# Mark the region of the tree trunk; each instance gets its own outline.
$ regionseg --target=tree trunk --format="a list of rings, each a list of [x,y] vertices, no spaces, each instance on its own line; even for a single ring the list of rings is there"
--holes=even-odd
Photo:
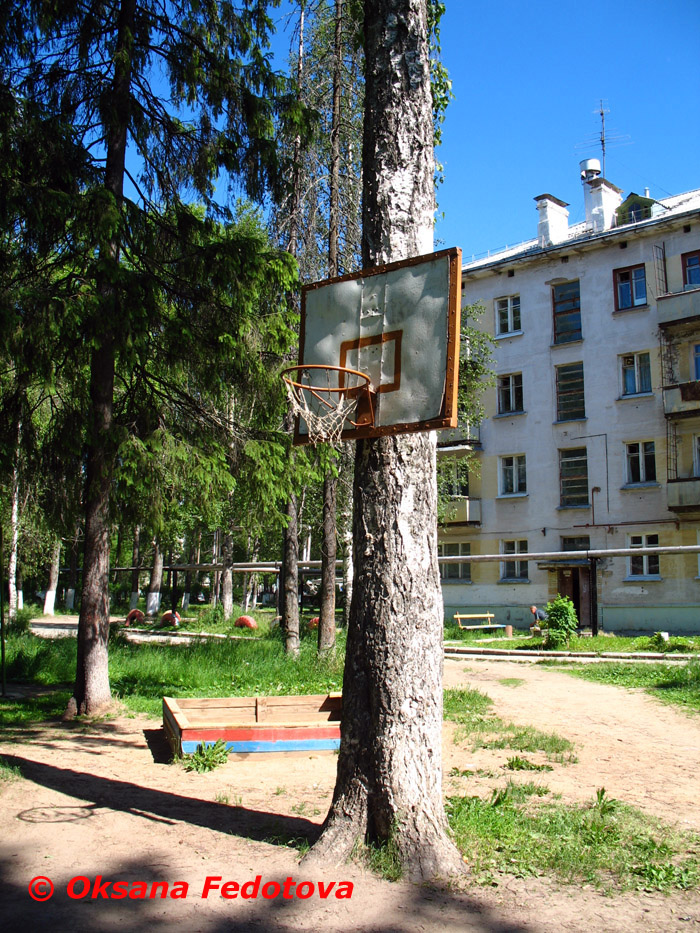
[[[131,571],[131,581],[130,610],[137,608],[139,599],[139,579],[140,575],[139,571],[140,563],[140,529],[137,524],[134,529],[132,552],[132,568],[136,568]]]
[[[75,597],[75,592],[77,584],[78,572],[79,546],[80,526],[78,525],[75,530],[75,535],[71,543],[69,563],[69,568],[68,583],[66,593],[66,602],[65,607],[67,611],[72,611],[74,607]]]
[[[318,650],[321,655],[334,649],[336,640],[335,601],[336,556],[337,552],[336,529],[337,475],[328,470],[324,478],[322,561],[321,596],[318,632]]]
[[[119,295],[110,279],[118,280],[119,241],[112,238],[100,246],[100,260],[109,270],[101,275],[98,285],[100,312],[95,324],[95,342],[90,364],[90,424],[86,469],[85,543],[83,565],[83,581],[77,641],[77,660],[75,689],[66,712],[67,718],[79,713],[92,713],[111,702],[108,668],[109,607],[109,501],[114,462],[112,426],[115,366],[116,330],[119,320]],[[104,99],[102,111],[108,114],[105,174],[105,189],[113,198],[118,209],[122,206],[128,126],[130,117],[131,51],[136,5],[136,0],[123,0],[119,9],[114,58],[114,75],[111,89]]]
[[[233,537],[230,533],[225,535],[222,549],[223,567],[221,579],[221,596],[224,613],[224,618],[229,619],[233,614],[233,573],[232,569],[233,559]]]
[[[335,565],[337,549],[336,511],[337,507],[337,475],[327,466],[324,478],[323,497],[323,536],[321,550],[322,562],[320,608],[318,632],[318,650],[321,655],[335,648],[336,631],[335,620]],[[340,124],[343,0],[336,0],[335,9],[334,54],[333,60],[330,185],[329,236],[328,243],[329,277],[338,276],[339,204],[340,166]]]
[[[54,616],[55,603],[59,574],[59,566],[61,546],[61,542],[59,538],[54,545],[49,572],[49,578],[44,601],[44,615]]]
[[[287,504],[286,511],[288,522],[284,532],[283,565],[282,621],[285,633],[285,651],[289,654],[298,654],[300,645],[299,626],[298,583],[298,538],[297,515],[297,500],[296,495],[292,494]]]
[[[441,789],[442,663],[443,610],[437,559],[437,494],[434,433],[359,441],[356,453],[354,496],[355,576],[344,679],[342,733],[333,803],[321,836],[309,855],[312,862],[325,865],[347,860],[358,841],[369,839],[384,843],[392,838],[406,873],[412,878],[428,880],[452,876],[464,869],[459,853],[448,837]],[[426,0],[377,0],[365,6],[366,97],[363,160],[363,262],[368,266],[426,253],[432,249],[433,199],[433,133]]]
[[[19,465],[21,434],[21,423],[17,424],[17,443],[13,462],[11,482],[11,499],[10,542],[8,557],[8,586],[9,590],[8,613],[9,621],[14,619],[20,606],[19,601],[19,589],[17,584],[18,566],[19,532]]]
[[[163,554],[159,546],[157,539],[154,543],[154,550],[153,559],[146,602],[146,616],[156,616],[160,610],[164,560]]]

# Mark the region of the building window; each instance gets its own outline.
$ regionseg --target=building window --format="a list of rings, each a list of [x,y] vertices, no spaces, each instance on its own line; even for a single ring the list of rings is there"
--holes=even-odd
[[[653,441],[647,441],[626,444],[627,484],[634,484],[656,482],[655,445]]]
[[[528,580],[528,564],[527,560],[507,559],[501,563],[501,580]],[[528,547],[527,540],[506,540],[501,542],[501,553],[504,555],[514,555],[527,553]]]
[[[496,298],[497,335],[503,335],[521,331],[520,296],[518,295]]]
[[[693,475],[696,477],[700,477],[700,436],[696,435],[693,438]],[[700,553],[698,557],[700,561]]]
[[[442,581],[452,581],[471,582],[471,563],[440,563],[440,575]],[[469,556],[471,551],[471,547],[469,543],[463,542],[444,542],[438,544],[438,553],[439,557],[458,557]]]
[[[584,385],[583,362],[556,367],[557,411],[557,421],[579,420],[585,418]]]
[[[514,455],[510,456],[505,456],[500,458],[500,495],[508,495],[525,494],[527,491],[526,472],[526,459],[525,455]]]
[[[684,287],[693,288],[700,287],[700,251],[687,253],[682,256],[683,276]]]
[[[615,307],[618,311],[646,305],[647,301],[645,269],[644,265],[614,271],[615,291]]]
[[[564,536],[561,539],[561,551],[584,551],[590,549],[590,536],[572,536],[568,537]]]
[[[692,351],[692,360],[691,362],[693,377],[696,381],[700,380],[700,344],[694,344]]]
[[[587,463],[587,449],[583,448],[568,449],[559,451],[560,469],[560,503],[561,507],[584,506],[589,506]]]
[[[647,393],[651,392],[651,378],[650,355],[647,351],[641,353],[629,354],[621,357],[622,395],[626,396]]]
[[[468,460],[462,457],[451,456],[449,457],[440,457],[438,463],[438,478],[439,494],[453,498],[469,497],[469,467]]]
[[[519,412],[523,412],[523,396],[522,373],[515,373],[498,377],[497,385],[498,391],[498,413],[503,414]]]
[[[555,285],[553,291],[554,339],[554,344],[561,344],[582,339],[580,304],[580,293],[579,280],[571,282]]]
[[[659,555],[655,554],[644,554],[642,555],[629,557],[629,576],[659,577],[660,572],[659,559]],[[636,548],[655,547],[659,546],[659,538],[658,534],[650,534],[646,535],[640,534],[638,535],[630,535],[629,542],[629,548]]]

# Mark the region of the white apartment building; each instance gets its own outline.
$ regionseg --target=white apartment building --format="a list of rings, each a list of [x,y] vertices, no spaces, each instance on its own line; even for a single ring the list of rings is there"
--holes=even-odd
[[[543,606],[557,592],[573,597],[582,626],[596,623],[606,631],[700,631],[700,566],[697,554],[609,557],[592,563],[576,551],[700,544],[700,189],[662,200],[623,192],[601,176],[597,159],[580,164],[586,221],[569,226],[567,204],[549,193],[534,198],[539,216],[536,239],[463,265],[463,305],[481,302],[486,310],[476,325],[493,335],[496,385],[488,394],[487,413],[476,438],[468,439],[479,467],[470,472],[468,489],[460,489],[438,538],[442,556],[500,554],[500,562],[441,565],[445,612],[493,610],[499,621],[524,626],[530,622],[529,605]],[[518,559],[526,552],[572,552],[565,563]],[[442,456],[459,456],[465,445],[439,438]]]

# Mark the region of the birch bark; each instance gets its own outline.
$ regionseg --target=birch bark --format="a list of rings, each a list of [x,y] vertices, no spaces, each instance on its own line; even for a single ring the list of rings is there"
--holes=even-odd
[[[443,611],[437,557],[436,435],[417,434],[359,442],[356,450],[353,535],[356,572],[351,607],[343,696],[342,735],[333,803],[320,838],[309,854],[311,862],[345,861],[359,840],[393,840],[407,876],[425,880],[449,877],[463,871],[462,859],[448,836],[441,789],[442,655]],[[426,0],[377,0],[365,6],[366,95],[363,152],[363,265],[370,266],[431,252],[434,208],[433,135]]]

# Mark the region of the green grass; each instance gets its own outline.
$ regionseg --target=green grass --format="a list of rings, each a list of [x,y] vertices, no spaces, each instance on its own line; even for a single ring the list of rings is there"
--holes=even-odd
[[[600,653],[612,652],[617,653],[658,653],[687,654],[700,653],[700,636],[690,637],[671,637],[667,643],[655,634],[637,637],[606,635],[591,637],[572,636],[566,650],[575,652]],[[489,647],[525,651],[537,651],[546,650],[544,635],[532,636],[522,630],[514,630],[514,638],[507,639],[500,629],[495,632],[472,632],[461,630],[454,622],[446,621],[444,632],[445,641],[456,641],[465,646],[476,646],[488,642]]]
[[[574,667],[567,666],[560,668],[569,674],[593,682],[608,684],[628,688],[642,688],[651,695],[665,702],[681,706],[695,712],[700,712],[700,660],[693,658],[686,664],[645,664],[602,662]]]
[[[17,780],[21,777],[21,770],[15,765],[9,764],[0,756],[0,794],[5,785]]]
[[[575,760],[573,744],[568,740],[553,733],[547,733],[529,726],[524,727],[506,723],[494,714],[491,709],[493,702],[489,697],[477,690],[468,689],[446,690],[444,694],[444,718],[459,723],[459,728],[455,734],[455,742],[470,740],[473,748],[510,749],[521,752],[543,752],[549,759],[565,763]]]
[[[163,696],[235,696],[327,693],[341,690],[345,632],[338,631],[339,651],[323,658],[317,656],[315,634],[302,638],[300,654],[295,660],[286,656],[281,634],[277,633],[255,639],[199,641],[191,644],[133,644],[118,635],[111,640],[109,650],[110,683],[114,697],[121,699],[130,710],[156,716],[161,714]],[[52,686],[72,684],[75,676],[76,641],[72,638],[46,640],[29,635],[8,638],[8,679]],[[35,718],[47,718],[54,714],[59,701],[43,697],[32,701],[10,704],[16,712],[13,721]],[[70,693],[64,696],[62,713]],[[44,703],[47,716],[40,715]]]
[[[587,883],[609,890],[641,889],[667,891],[673,888],[692,888],[700,884],[700,837],[676,833],[632,808],[606,797],[603,788],[588,806],[574,806],[543,800],[547,790],[535,784],[516,785],[511,782],[486,801],[476,797],[453,797],[448,800],[448,816],[455,840],[476,878],[483,883],[493,883],[499,874],[523,877],[547,874],[567,883]]]

